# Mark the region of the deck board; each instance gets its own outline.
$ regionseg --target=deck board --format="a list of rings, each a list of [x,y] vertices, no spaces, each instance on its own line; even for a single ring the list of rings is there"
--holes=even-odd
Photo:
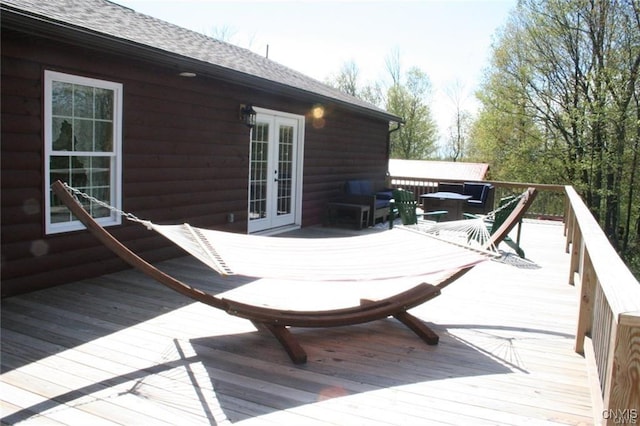
[[[547,424],[593,424],[594,418],[585,360],[572,350],[578,299],[575,289],[567,284],[568,256],[564,252],[563,227],[556,223],[527,221],[521,234],[530,263],[507,257],[512,263],[485,262],[442,291],[442,295],[410,311],[440,334],[440,344],[430,347],[394,319],[347,327],[291,330],[310,355],[306,365],[294,366],[273,338],[256,330],[251,323],[176,294],[132,270],[2,300],[2,344],[0,402],[3,424],[127,424],[347,425],[466,424],[482,425]],[[161,269],[217,294],[251,282],[243,277],[219,278],[189,257],[160,263]],[[302,237],[354,235],[357,231],[329,228],[309,228],[295,232]]]

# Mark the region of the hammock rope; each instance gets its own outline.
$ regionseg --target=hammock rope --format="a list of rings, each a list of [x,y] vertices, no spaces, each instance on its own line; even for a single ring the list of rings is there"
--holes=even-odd
[[[427,220],[419,220],[417,224],[411,225],[402,225],[433,236],[453,244],[457,244],[467,248],[480,247],[498,256],[499,252],[498,248],[491,240],[491,235],[486,223],[494,221],[497,214],[506,209],[510,209],[524,197],[524,194],[520,194],[504,204],[484,215],[466,219],[452,221],[438,222]]]
[[[445,241],[452,244],[456,244],[468,249],[474,249],[485,250],[497,256],[498,251],[497,247],[490,241],[490,234],[484,221],[482,218],[472,219],[442,222],[437,222],[420,220],[416,225],[401,225],[404,227],[428,234],[435,238]]]
[[[203,234],[200,229],[191,227],[190,225],[185,223],[184,226],[189,232],[195,242],[197,242],[199,246],[205,254],[210,262],[211,262],[216,266],[214,269],[224,276],[233,274],[233,272],[227,265],[222,257]]]
[[[124,217],[128,220],[135,222],[140,223],[151,229],[149,225],[150,222],[139,218],[132,213],[126,212],[92,196],[78,189],[71,186],[65,182],[61,182],[65,189],[74,194],[79,202],[79,196],[102,207],[107,209],[113,213],[118,214]]]
[[[495,209],[489,212],[485,215],[485,220],[489,220],[490,221],[495,219],[495,215],[505,209],[510,208],[513,204],[517,203],[523,198],[525,194],[523,193],[512,198],[511,200]]]

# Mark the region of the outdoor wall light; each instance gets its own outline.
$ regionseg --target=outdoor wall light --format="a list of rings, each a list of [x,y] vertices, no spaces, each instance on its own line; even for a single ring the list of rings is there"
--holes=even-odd
[[[240,118],[243,123],[248,127],[253,128],[256,124],[256,118],[257,114],[255,110],[253,109],[251,104],[240,104]]]

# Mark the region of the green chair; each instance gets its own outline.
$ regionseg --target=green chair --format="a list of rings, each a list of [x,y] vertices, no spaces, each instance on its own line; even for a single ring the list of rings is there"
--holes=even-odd
[[[413,192],[401,189],[394,189],[392,193],[393,198],[391,199],[390,212],[389,229],[393,228],[393,224],[396,217],[399,217],[404,225],[413,225],[418,223],[420,215],[422,219],[428,217],[437,222],[449,212],[445,210],[417,213],[418,204],[414,196]]]
[[[487,225],[490,235],[492,235],[496,232],[509,216],[515,208],[520,197],[515,195],[506,197],[500,199],[498,208],[487,215],[488,218]],[[516,251],[519,257],[525,258],[525,251],[519,246],[520,238],[520,227],[522,222],[521,218],[518,223],[518,229],[516,241],[507,236],[503,239],[503,242]],[[464,213],[464,217],[469,219],[481,217],[470,213]]]

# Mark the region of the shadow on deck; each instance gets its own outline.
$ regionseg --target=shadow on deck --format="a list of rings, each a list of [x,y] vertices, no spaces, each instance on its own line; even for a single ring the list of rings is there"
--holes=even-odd
[[[439,346],[428,346],[400,324],[391,319],[360,325],[328,329],[297,329],[293,331],[310,356],[307,365],[294,366],[274,338],[257,332],[251,323],[191,301],[159,285],[137,271],[127,271],[7,299],[2,301],[2,423],[44,420],[70,425],[80,422],[142,424],[223,424],[243,422],[259,424],[444,424],[519,424],[533,422],[540,424],[591,424],[589,391],[583,359],[572,351],[576,294],[565,282],[566,260],[563,248],[562,225],[532,222],[526,224],[523,234],[530,262],[484,263],[444,290],[441,296],[411,311],[426,322],[441,336]],[[219,293],[253,281],[242,277],[217,278],[191,257],[163,262],[160,268],[203,289]],[[299,236],[349,235],[349,231],[326,228],[311,228],[297,231]]]

